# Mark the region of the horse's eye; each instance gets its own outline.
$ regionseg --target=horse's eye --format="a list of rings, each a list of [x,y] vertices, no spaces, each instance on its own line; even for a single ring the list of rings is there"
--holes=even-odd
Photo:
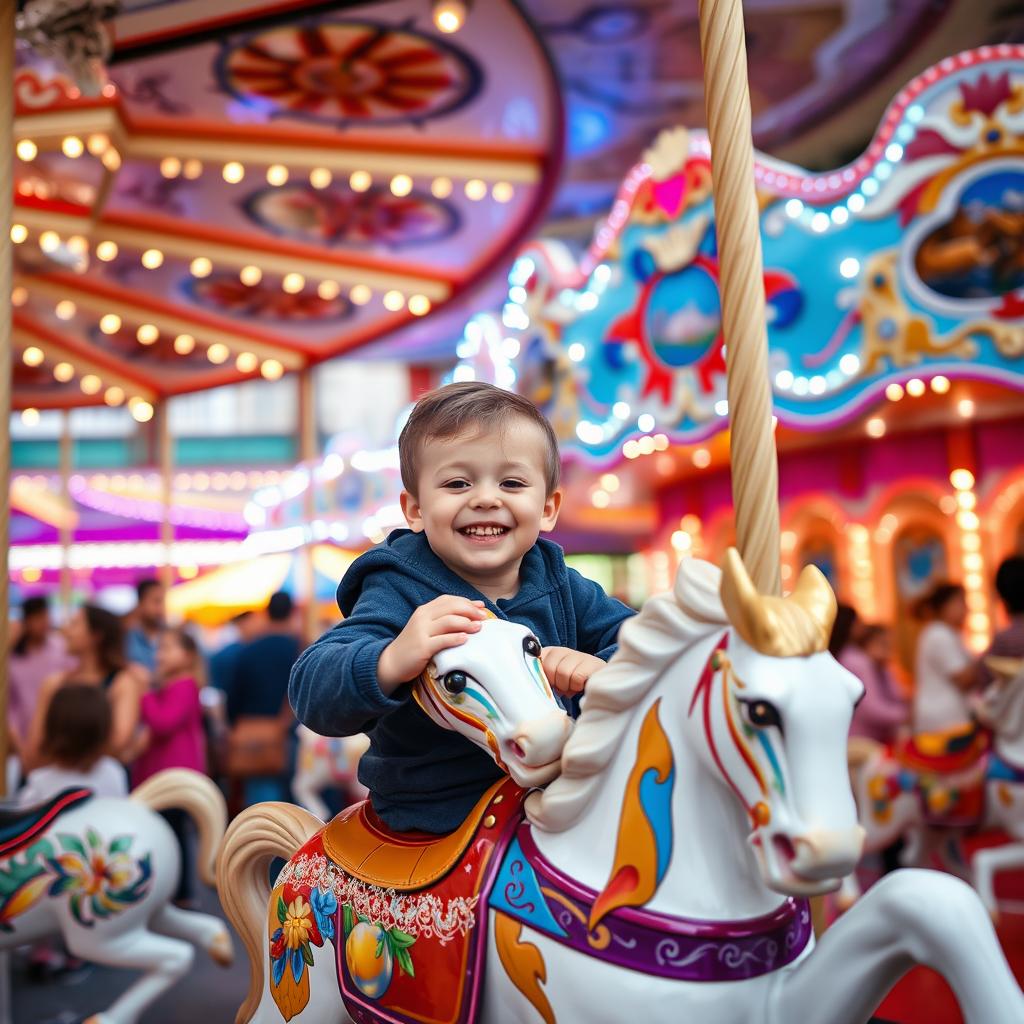
[[[458,671],[450,671],[443,678],[443,684],[446,691],[450,694],[454,695],[461,694],[467,686],[468,678],[464,672]]]
[[[747,720],[752,726],[762,729],[772,727],[782,728],[781,716],[775,706],[763,699],[744,702]]]
[[[526,636],[523,641],[523,650],[528,656],[535,657],[540,657],[542,648],[538,640],[533,636]]]

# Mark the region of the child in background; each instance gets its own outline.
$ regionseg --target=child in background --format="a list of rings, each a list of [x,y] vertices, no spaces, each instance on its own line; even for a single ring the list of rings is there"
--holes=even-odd
[[[201,655],[195,639],[183,629],[167,629],[161,634],[156,650],[156,685],[141,699],[140,720],[142,726],[141,751],[131,767],[133,787],[162,770],[170,768],[186,768],[205,773],[205,743],[199,681]],[[193,873],[191,836],[187,813],[176,808],[162,812],[177,836],[182,853],[182,866],[175,903],[189,906],[193,899]]]
[[[42,765],[29,772],[26,782],[15,798],[21,807],[45,802],[67,788],[84,787],[91,789],[99,796],[122,797],[128,795],[124,768],[116,759],[103,755],[110,738],[112,719],[110,705],[105,693],[97,687],[86,684],[68,684],[53,692],[45,715],[40,753]]]
[[[368,732],[371,744],[359,764],[359,779],[369,790],[374,811],[392,830],[443,833],[456,829],[488,787],[502,776],[493,761],[466,738],[435,725],[411,698],[409,686],[439,651],[458,646],[479,630],[488,614],[528,626],[542,644],[541,663],[554,690],[570,701],[616,649],[619,625],[634,612],[565,564],[562,548],[538,535],[554,529],[561,501],[558,443],[550,424],[527,399],[485,383],[463,382],[445,386],[419,399],[401,433],[399,449],[403,486],[401,505],[410,529],[392,531],[386,542],[357,558],[337,590],[339,605],[346,618],[302,654],[292,671],[289,694],[298,719],[317,734],[331,736]]]

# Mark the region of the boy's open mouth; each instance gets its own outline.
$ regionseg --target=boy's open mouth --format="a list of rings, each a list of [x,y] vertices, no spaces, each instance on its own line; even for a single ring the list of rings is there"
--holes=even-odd
[[[509,527],[496,524],[474,524],[457,530],[460,534],[477,543],[486,543],[496,541],[511,531]]]

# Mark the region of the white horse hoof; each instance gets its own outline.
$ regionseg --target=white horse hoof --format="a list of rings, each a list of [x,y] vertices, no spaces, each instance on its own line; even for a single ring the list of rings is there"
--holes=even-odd
[[[230,935],[226,929],[216,935],[210,944],[207,951],[212,960],[219,965],[225,967],[231,966],[234,960],[233,944]]]

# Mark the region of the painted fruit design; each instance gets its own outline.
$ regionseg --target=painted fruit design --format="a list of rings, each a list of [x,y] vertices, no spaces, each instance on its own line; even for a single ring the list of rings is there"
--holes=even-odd
[[[377,1000],[389,987],[393,971],[393,956],[382,927],[364,922],[359,922],[353,927],[346,940],[345,951],[347,967],[354,983],[365,996]]]

